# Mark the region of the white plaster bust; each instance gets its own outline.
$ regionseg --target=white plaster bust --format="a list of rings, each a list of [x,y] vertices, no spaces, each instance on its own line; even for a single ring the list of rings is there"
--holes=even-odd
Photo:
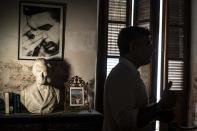
[[[43,58],[38,58],[40,59],[36,59],[34,63],[32,68],[32,72],[36,79],[35,83],[31,86],[28,87],[21,91],[21,100],[22,104],[26,107],[29,112],[34,113],[50,113],[54,110],[55,106],[59,103],[60,97],[59,90],[53,87],[50,83],[51,81],[49,77],[48,76],[48,71],[49,71],[51,67],[49,63]]]

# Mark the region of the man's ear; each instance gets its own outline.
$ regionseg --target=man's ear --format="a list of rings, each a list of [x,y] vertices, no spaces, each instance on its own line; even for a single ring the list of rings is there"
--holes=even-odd
[[[137,47],[136,48],[136,44],[130,43],[129,46],[129,51],[133,52],[134,51],[135,51]]]

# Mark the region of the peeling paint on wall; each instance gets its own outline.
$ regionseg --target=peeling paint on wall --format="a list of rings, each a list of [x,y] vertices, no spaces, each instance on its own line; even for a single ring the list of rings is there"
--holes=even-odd
[[[0,61],[0,92],[17,92],[30,85],[35,81],[35,77],[33,75],[31,71],[32,69],[32,67],[15,63],[4,63]],[[0,97],[2,97],[1,95]]]

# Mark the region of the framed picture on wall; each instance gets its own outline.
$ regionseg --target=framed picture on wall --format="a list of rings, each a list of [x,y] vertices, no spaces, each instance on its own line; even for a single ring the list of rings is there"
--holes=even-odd
[[[42,57],[42,58],[49,59],[53,59],[62,60],[64,55],[63,49],[64,45],[64,39],[65,13],[65,8],[66,8],[65,4],[52,4],[25,2],[20,2],[19,19],[19,44],[18,59],[34,59]]]

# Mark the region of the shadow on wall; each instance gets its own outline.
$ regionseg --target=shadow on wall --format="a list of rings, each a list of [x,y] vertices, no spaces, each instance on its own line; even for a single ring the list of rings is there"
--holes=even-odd
[[[70,74],[70,64],[68,64],[66,60],[60,61],[56,61],[55,59],[48,62],[51,64],[52,68],[51,76],[52,80],[51,82],[54,86],[55,87],[59,89],[60,91],[60,101],[59,106],[57,106],[56,110],[60,110],[64,109],[65,93],[65,88],[64,83],[67,82]]]
[[[3,112],[5,108],[5,105],[4,100],[0,98],[0,114],[2,110]]]
[[[88,90],[89,94],[88,93],[89,96],[89,109],[93,109],[94,107],[94,91],[95,79],[93,79],[89,81],[88,89],[89,91]]]

